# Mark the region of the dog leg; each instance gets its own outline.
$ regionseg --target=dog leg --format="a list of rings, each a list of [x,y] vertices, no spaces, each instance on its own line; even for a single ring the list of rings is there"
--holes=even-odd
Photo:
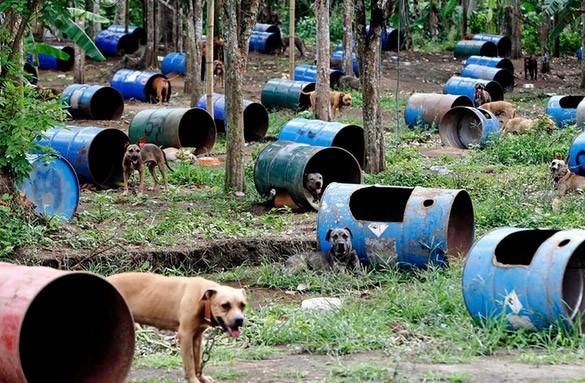
[[[143,194],[144,192],[144,166],[142,165],[138,168],[139,174],[139,193]]]
[[[164,185],[164,190],[167,191],[168,189],[168,185],[166,173],[166,170],[163,163],[158,166],[159,168],[159,170],[161,173]]]
[[[201,383],[214,383],[215,381],[210,377],[203,375],[202,368],[201,352],[202,336],[202,331],[198,331],[193,338],[193,348],[195,372],[196,376]]]
[[[128,179],[129,177],[127,171],[124,170],[123,173],[124,191],[122,195],[128,195],[129,192],[128,187]]]
[[[154,181],[153,191],[157,191],[158,189],[159,184],[158,179],[155,172],[156,165],[148,165],[149,171]]]
[[[180,344],[180,348],[184,369],[185,375],[185,379],[190,383],[200,383],[200,381],[196,375],[194,360],[194,352],[193,335],[191,332],[184,328],[179,327],[178,336]]]

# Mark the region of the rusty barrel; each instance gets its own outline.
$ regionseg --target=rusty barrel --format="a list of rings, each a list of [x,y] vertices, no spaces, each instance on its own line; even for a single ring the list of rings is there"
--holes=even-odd
[[[185,147],[196,148],[195,154],[207,153],[212,149],[216,139],[216,130],[214,121],[210,114],[205,110],[200,108],[165,108],[161,109],[151,109],[140,111],[133,119],[130,125],[128,134],[131,142],[136,144],[143,138],[146,142],[166,147],[173,147],[178,148]]]
[[[330,183],[325,190],[317,218],[317,234],[322,252],[329,252],[331,244],[326,240],[328,231],[335,228],[349,228],[352,233],[352,244],[363,264],[376,263],[388,264],[404,268],[422,268],[433,265],[443,267],[447,266],[450,257],[463,257],[471,247],[474,236],[474,214],[471,198],[465,190],[437,189],[417,187],[413,188],[381,185],[361,185],[338,183]]]
[[[559,96],[552,96],[548,101],[546,112],[555,122],[559,128],[563,128],[569,125],[575,124],[577,120],[578,107],[585,98],[584,96],[561,95]],[[580,116],[585,117],[583,106],[582,107]]]
[[[0,382],[14,383],[62,382],[112,383],[125,382],[132,363],[134,348],[134,327],[131,313],[123,298],[115,288],[102,277],[87,272],[66,272],[44,267],[27,267],[0,262]]]
[[[572,230],[546,230],[515,228],[499,228],[490,232],[477,241],[468,253],[463,272],[463,295],[466,307],[470,315],[478,322],[487,320],[504,321],[510,329],[526,329],[530,330],[545,329],[558,325],[570,327],[575,322],[583,329],[583,319],[585,312],[585,231],[580,229]]]
[[[267,196],[273,188],[277,191],[284,190],[288,192],[296,204],[305,208],[319,209],[319,205],[305,188],[304,183],[306,175],[310,173],[319,173],[323,176],[324,188],[330,183],[334,182],[355,183],[361,183],[362,177],[360,165],[353,155],[344,149],[336,147],[327,147],[315,146],[287,141],[277,141],[267,146],[259,155],[254,166],[254,179],[256,188],[260,195]]]
[[[439,135],[444,145],[465,149],[482,146],[491,140],[498,137],[500,133],[500,124],[495,115],[488,111],[480,108],[466,107],[459,106],[451,109],[444,115],[439,124]]]
[[[438,124],[445,113],[455,106],[467,106],[472,107],[473,103],[468,97],[457,95],[432,94],[424,93],[415,93],[408,100],[404,116],[406,124],[411,128],[418,126],[425,127],[429,127]]]
[[[115,120],[120,118],[124,109],[124,100],[121,94],[115,89],[111,87],[98,85],[77,84],[73,84],[64,89],[62,97],[63,102],[69,107],[69,111],[72,117],[76,119]]]

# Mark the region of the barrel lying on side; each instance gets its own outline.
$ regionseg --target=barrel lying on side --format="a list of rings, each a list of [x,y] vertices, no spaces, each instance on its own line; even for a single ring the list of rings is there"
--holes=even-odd
[[[468,193],[464,190],[432,189],[418,187],[412,188],[377,185],[356,185],[332,183],[325,190],[317,219],[317,230],[320,247],[323,252],[328,252],[331,246],[327,239],[327,233],[330,229],[348,227],[352,233],[352,243],[362,263],[383,263],[407,268],[435,266],[448,266],[448,257],[462,257],[472,245],[474,233],[474,216],[472,203]]]
[[[122,96],[126,99],[134,98],[146,102],[155,102],[156,93],[153,88],[153,81],[157,78],[161,77],[167,80],[167,77],[160,73],[155,72],[135,71],[127,69],[119,69],[114,75],[111,81],[111,86],[122,94]],[[168,84],[169,90],[166,99],[162,102],[168,102],[172,91],[170,81]]]
[[[298,81],[303,81],[316,82],[317,78],[317,67],[313,65],[304,64],[300,64],[295,67],[294,74],[294,79]],[[330,86],[333,88],[338,88],[340,79],[344,74],[344,72],[338,69],[330,68]]]
[[[129,138],[132,143],[138,143],[141,139],[145,139],[147,143],[152,143],[160,146],[177,148],[186,147],[195,148],[196,155],[210,152],[215,142],[216,136],[216,130],[214,121],[210,114],[205,110],[200,108],[169,108],[167,109],[151,109],[140,111],[133,119],[129,128]]]
[[[99,85],[73,84],[64,89],[62,96],[62,100],[69,108],[69,112],[74,119],[112,120],[120,119],[124,109],[124,100],[121,94],[115,88]]]
[[[265,137],[267,131],[269,126],[269,117],[268,112],[262,104],[244,99],[243,111],[244,127],[244,134],[245,140],[249,142],[253,141],[257,141]],[[213,93],[213,114],[216,124],[217,130],[221,132],[225,132],[225,116],[226,106],[225,97],[223,94]],[[198,100],[197,107],[207,110],[207,95],[204,95]]]
[[[276,24],[260,23],[256,23],[253,28],[253,31],[259,32],[263,32],[276,33],[281,34],[281,31],[278,25]]]
[[[464,67],[462,71],[460,76],[470,78],[488,80],[495,81],[499,83],[505,91],[512,91],[514,87],[514,78],[513,73],[508,70],[474,64],[469,64]]]
[[[103,30],[95,37],[95,44],[104,55],[110,56],[114,56],[134,53],[139,47],[139,39],[130,33],[118,32],[107,30]]]
[[[511,60],[507,58],[495,57],[473,56],[469,56],[465,61],[465,66],[474,64],[479,65],[503,69],[507,69],[513,73],[514,71],[514,66]]]
[[[506,36],[489,34],[473,34],[473,40],[478,41],[486,41],[491,42],[495,44],[497,48],[497,55],[501,57],[510,57],[512,50],[512,42],[510,38]]]
[[[68,71],[72,69],[74,64],[75,55],[74,54],[74,48],[70,46],[53,46],[54,48],[59,49],[68,55],[68,59],[66,60],[58,59],[57,57],[46,54],[40,53],[37,55],[38,59],[38,68],[45,70],[49,70]],[[27,61],[32,63],[33,59],[32,55],[27,55]]]
[[[141,44],[146,44],[147,37],[146,30],[143,28],[139,26],[128,26],[128,33],[132,34],[140,43]],[[113,32],[123,33],[127,33],[124,31],[126,30],[124,25],[117,25],[116,24],[109,26],[107,29]]]
[[[559,128],[563,128],[576,123],[577,113],[577,108],[581,102],[585,99],[585,96],[577,96],[563,95],[561,96],[554,96],[550,98],[547,107],[546,112],[556,123]]]
[[[569,149],[568,165],[572,172],[585,177],[585,133],[580,133],[574,140]]]
[[[274,53],[282,47],[282,42],[280,34],[267,32],[263,32],[253,31],[250,37],[249,42],[249,50],[261,53],[270,54]]]
[[[500,124],[497,118],[489,111],[479,108],[458,106],[451,109],[444,115],[439,124],[439,134],[444,145],[465,149],[475,146],[481,146],[487,143],[490,139],[497,138],[500,132]]]
[[[181,52],[169,52],[163,59],[161,63],[161,71],[163,75],[167,75],[170,73],[185,74],[186,70],[185,53]]]
[[[254,179],[257,191],[263,196],[269,196],[271,189],[287,191],[297,205],[307,208],[319,209],[319,204],[304,186],[306,176],[310,173],[320,173],[323,177],[323,189],[332,182],[361,183],[362,179],[361,170],[357,160],[346,150],[336,147],[327,147],[313,146],[287,141],[277,141],[267,146],[259,155],[254,166]]]
[[[416,93],[409,98],[405,111],[405,122],[411,129],[417,125],[425,127],[433,126],[438,124],[445,113],[454,107],[459,106],[467,106],[472,107],[473,103],[469,98],[465,96],[436,94]]]
[[[307,93],[315,90],[315,82],[299,81],[276,78],[268,81],[263,87],[261,95],[261,102],[267,109],[280,108],[287,108],[295,110],[303,110],[310,107],[310,97]]]
[[[475,102],[475,90],[476,84],[482,84],[490,95],[492,101],[500,101],[504,99],[504,92],[502,86],[498,83],[494,81],[462,77],[456,76],[452,76],[443,87],[443,94],[461,95],[466,96],[473,102]]]
[[[42,138],[38,143],[52,148],[72,164],[81,182],[89,182],[101,187],[110,187],[122,180],[122,161],[126,147],[129,142],[128,136],[123,132],[117,129],[92,127],[78,127],[71,126],[51,128],[44,133]]]
[[[312,120],[301,118],[296,118],[287,122],[280,131],[278,138],[279,140],[303,143],[315,146],[331,146],[343,148],[352,154],[357,160],[360,166],[364,166],[365,152],[364,133],[363,128],[357,125],[349,124],[344,124],[337,122],[330,122],[319,120]]]
[[[457,43],[454,50],[454,56],[457,58],[466,58],[474,55],[478,56],[497,57],[497,46],[493,42],[489,41],[467,40],[462,40]]]
[[[500,228],[490,232],[477,241],[468,254],[463,273],[463,295],[468,312],[476,321],[495,320],[505,320],[509,328],[514,329],[522,328],[532,330],[547,328],[565,323],[569,327],[576,320],[581,321],[580,326],[584,328],[582,320],[585,313],[585,281],[583,274],[585,267],[585,230],[547,230],[508,228]]]
[[[12,383],[57,382],[121,383],[126,381],[131,366],[134,350],[134,325],[131,313],[123,298],[113,286],[100,276],[84,272],[67,272],[45,267],[29,267],[0,262],[0,382]]]
[[[337,68],[341,70],[343,69],[342,66],[343,64],[344,54],[343,50],[337,50],[332,53],[331,58],[331,65],[333,68]],[[352,58],[353,74],[357,77],[359,77],[359,65],[356,54],[352,52]]]

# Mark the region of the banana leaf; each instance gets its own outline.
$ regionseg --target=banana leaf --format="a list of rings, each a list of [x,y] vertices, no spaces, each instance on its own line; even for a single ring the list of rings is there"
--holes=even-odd
[[[77,45],[84,50],[89,57],[97,61],[105,61],[106,59],[82,28],[79,26],[69,18],[62,15],[54,15],[53,19],[49,21],[58,29],[62,32]]]
[[[95,13],[90,12],[83,9],[75,8],[68,8],[69,12],[72,17],[80,17],[87,21],[102,24],[111,22],[109,20],[109,19]]]
[[[70,55],[60,49],[54,47],[50,45],[43,43],[36,43],[32,45],[32,54],[43,54],[54,57],[60,60],[67,61]]]

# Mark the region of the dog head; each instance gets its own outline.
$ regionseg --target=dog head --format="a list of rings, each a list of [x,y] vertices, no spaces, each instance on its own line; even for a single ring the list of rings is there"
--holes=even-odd
[[[244,325],[244,311],[247,303],[246,294],[243,289],[238,289],[227,286],[218,286],[206,291],[203,296],[202,300],[205,304],[209,304],[211,316],[224,331],[233,337],[239,337],[241,332],[240,328]]]
[[[334,229],[329,229],[326,235],[326,240],[330,243],[332,252],[336,256],[340,256],[348,253],[352,251],[352,241],[351,243],[352,233],[349,228],[332,228]]]
[[[223,75],[224,69],[224,65],[222,61],[218,60],[214,60],[213,69],[213,74],[216,75]]]
[[[551,177],[552,177],[554,181],[557,181],[563,177],[568,171],[568,166],[567,166],[565,161],[561,159],[557,158],[550,163],[549,169],[551,173]]]
[[[348,107],[352,105],[352,98],[351,94],[347,93],[341,93],[340,96],[340,105],[342,105]]]
[[[129,159],[132,164],[132,165],[136,166],[140,160],[141,158],[141,148],[136,144],[131,144],[126,147],[125,157]]]
[[[323,183],[323,176],[319,173],[308,173],[306,176],[305,187],[311,192],[317,194],[315,195],[320,195],[322,191]]]

